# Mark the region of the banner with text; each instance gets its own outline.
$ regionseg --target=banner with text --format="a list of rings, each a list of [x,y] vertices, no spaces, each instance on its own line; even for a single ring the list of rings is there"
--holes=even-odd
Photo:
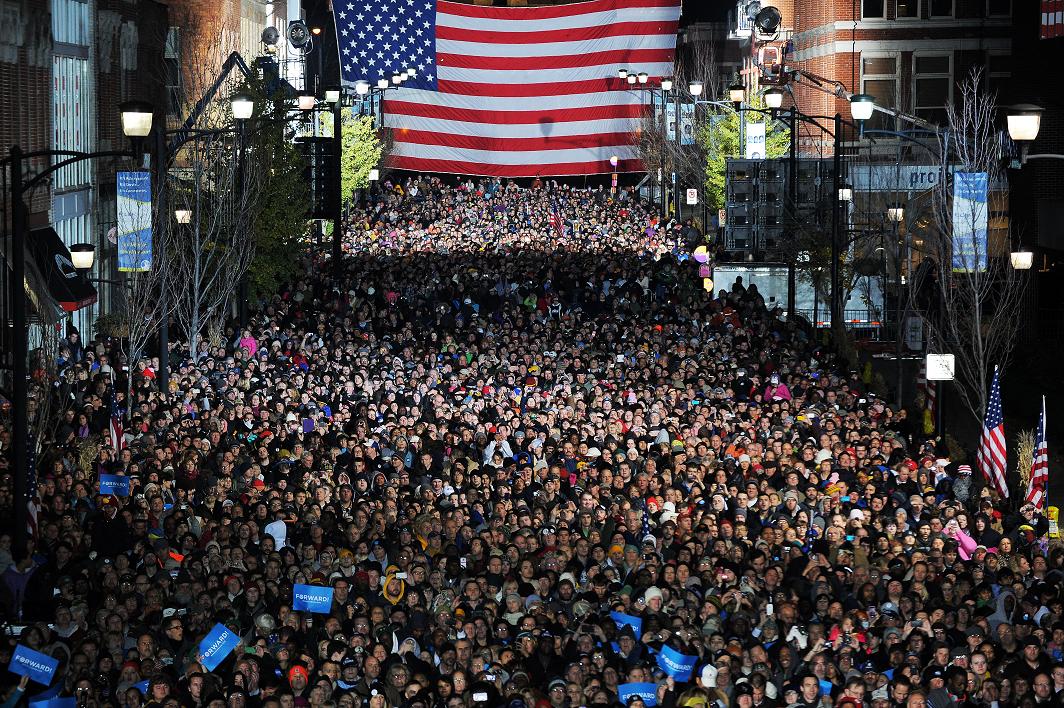
[[[987,269],[988,225],[988,182],[986,173],[956,172],[954,176],[953,205],[953,259],[952,268],[954,272],[981,272]]]
[[[146,171],[117,172],[117,226],[118,248],[118,270],[126,272],[150,271],[152,264],[152,214],[150,173]]]
[[[667,138],[670,141],[676,141],[677,121],[677,107],[675,102],[668,102],[666,105],[666,116]]]
[[[213,671],[233,650],[240,643],[240,637],[233,631],[221,624],[216,624],[199,645],[199,652],[201,656],[201,662],[208,671]]]
[[[295,584],[293,591],[293,602],[292,609],[298,611],[308,611],[314,613],[329,614],[333,598],[333,588],[299,584]]]
[[[100,474],[100,495],[112,495],[122,497],[128,497],[130,490],[130,478],[122,475]]]
[[[644,682],[640,683],[631,683],[621,684],[617,686],[618,694],[620,702],[627,705],[629,700],[632,696],[637,696],[649,707],[657,706],[657,685],[652,682]]]
[[[680,133],[682,145],[691,145],[695,143],[694,134],[694,126],[695,104],[685,103],[680,106]]]
[[[51,683],[59,663],[57,659],[19,644],[15,648],[9,666],[9,671],[21,676],[27,676],[33,681],[48,687]]]
[[[766,125],[764,122],[758,123],[747,122],[746,127],[746,134],[745,155],[746,159],[764,159],[766,156]]]
[[[642,636],[642,618],[637,616],[630,615],[615,611],[613,611],[610,616],[614,621],[618,630],[622,630],[626,626],[631,626],[633,630],[634,634],[637,639]]]
[[[690,680],[695,665],[698,660],[697,656],[683,655],[668,645],[664,645],[657,657],[658,666],[676,681],[681,683]]]

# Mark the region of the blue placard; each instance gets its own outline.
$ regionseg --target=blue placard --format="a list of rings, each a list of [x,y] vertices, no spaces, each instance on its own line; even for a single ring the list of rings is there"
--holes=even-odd
[[[118,249],[118,270],[127,272],[150,271],[152,264],[152,221],[151,178],[148,171],[117,172],[117,227]]]
[[[615,611],[613,611],[610,616],[614,621],[618,630],[622,629],[626,626],[632,626],[637,641],[642,637],[642,618]]]
[[[221,624],[216,624],[199,645],[199,652],[203,666],[209,671],[213,671],[233,650],[239,644],[240,638],[236,633]]]
[[[658,666],[677,682],[685,682],[690,680],[698,657],[694,656],[683,655],[666,644],[661,650],[657,658]]]
[[[75,708],[77,704],[75,697],[68,697],[62,698],[55,697],[37,701],[32,701],[28,703],[29,708]]]
[[[639,696],[648,707],[657,705],[657,685],[652,682],[644,682],[642,683],[629,683],[618,685],[617,689],[620,702],[627,704],[628,700],[631,696]]]
[[[331,610],[331,606],[333,598],[333,589],[330,587],[296,584],[293,589],[293,610],[300,611],[308,611],[314,613],[328,614]]]
[[[9,665],[9,671],[21,676],[27,676],[32,680],[45,686],[50,686],[59,662],[59,660],[19,644],[17,644]]]
[[[122,475],[100,474],[100,495],[108,494],[121,497],[128,497],[130,489],[130,479]]]
[[[138,683],[134,684],[134,687],[138,689],[142,694],[142,695],[146,695],[148,691],[149,687],[149,680],[145,680]]]

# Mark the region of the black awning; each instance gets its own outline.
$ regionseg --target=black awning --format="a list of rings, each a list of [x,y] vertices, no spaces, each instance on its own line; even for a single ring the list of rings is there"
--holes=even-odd
[[[47,227],[31,231],[28,238],[28,253],[42,277],[52,298],[66,311],[71,312],[95,303],[98,296],[95,288],[84,275],[74,268],[68,248],[53,228]]]

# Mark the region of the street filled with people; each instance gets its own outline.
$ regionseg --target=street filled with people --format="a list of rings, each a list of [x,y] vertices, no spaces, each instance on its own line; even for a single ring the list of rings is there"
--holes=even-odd
[[[11,530],[0,537],[0,609],[6,622],[4,706],[59,701],[71,706],[392,708],[646,706],[722,708],[1020,708],[1064,705],[1064,551],[1038,508],[999,499],[979,474],[969,440],[967,456],[928,438],[920,411],[893,407],[806,324],[789,320],[746,282],[706,284],[691,253],[702,240],[693,226],[663,219],[631,190],[416,177],[383,184],[368,207],[353,213],[340,269],[316,250],[302,258],[300,276],[254,306],[246,325],[195,346],[172,344],[170,385],[161,391],[158,356],[129,362],[119,341],[71,331],[60,348],[56,424],[36,455],[34,535],[27,553]],[[13,470],[4,461],[2,504],[11,510]]]

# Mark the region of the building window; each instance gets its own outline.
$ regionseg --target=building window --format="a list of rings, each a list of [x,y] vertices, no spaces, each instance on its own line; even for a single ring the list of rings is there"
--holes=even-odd
[[[946,124],[946,115],[945,106],[951,99],[952,76],[951,55],[915,55],[913,73],[913,110],[916,115],[931,122],[941,125]]]
[[[1012,59],[1010,54],[987,54],[986,85],[988,91],[999,96],[1003,94],[1007,84],[1011,77],[1012,69]]]
[[[897,0],[896,7],[896,18],[900,19],[909,18],[918,18],[919,14],[920,0]]]
[[[987,17],[1004,16],[1011,16],[1012,12],[1012,4],[1011,0],[987,0]]]
[[[953,17],[953,10],[954,0],[929,0],[929,13],[930,17]]]
[[[864,19],[875,18],[886,18],[885,7],[885,0],[862,0],[862,15]]]
[[[52,23],[53,39],[56,44],[88,45],[90,41],[89,30],[89,4],[83,0],[53,0],[52,9]]]
[[[862,57],[861,63],[862,73],[862,92],[874,96],[876,105],[885,107],[896,108],[898,103],[898,61],[896,56]],[[894,117],[876,111],[867,123],[868,128],[891,130],[896,129]]]

